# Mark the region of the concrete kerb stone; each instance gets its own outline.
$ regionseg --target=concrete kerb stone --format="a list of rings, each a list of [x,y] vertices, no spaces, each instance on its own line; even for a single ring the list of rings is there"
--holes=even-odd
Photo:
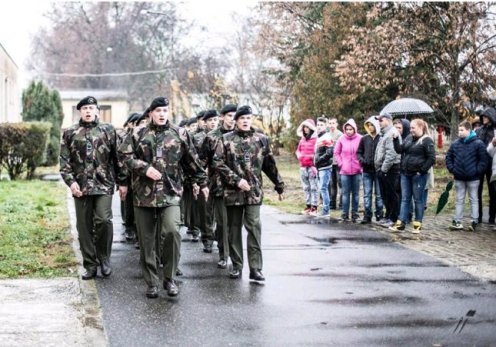
[[[108,338],[105,332],[102,313],[97,290],[96,284],[94,280],[82,281],[81,276],[84,271],[82,264],[82,258],[76,225],[76,221],[75,208],[73,198],[69,190],[67,190],[67,203],[71,228],[71,233],[73,237],[73,241],[72,245],[77,259],[80,265],[78,268],[78,280],[81,297],[82,313],[81,321],[84,327],[85,333],[85,338],[88,346],[93,346],[102,347],[108,345]]]

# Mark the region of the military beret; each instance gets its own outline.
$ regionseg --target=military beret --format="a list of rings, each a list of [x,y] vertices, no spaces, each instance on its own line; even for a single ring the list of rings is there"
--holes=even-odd
[[[196,117],[192,117],[188,120],[187,124],[188,126],[191,125],[195,123],[197,123],[197,119]]]
[[[93,105],[91,104],[98,106],[96,98],[95,98],[91,96],[87,96],[79,101],[76,107],[77,111],[78,110],[82,109],[80,108],[86,105]]]
[[[179,124],[178,126],[180,127],[184,127],[186,124],[187,126],[188,120],[186,119],[182,119]]]
[[[134,123],[139,119],[141,115],[138,113],[131,113],[128,118],[124,124],[123,126],[125,127],[126,126],[130,123]]]
[[[146,118],[149,118],[149,108],[147,108],[143,113],[142,115],[137,118],[136,123],[137,124],[138,124],[143,120]]]
[[[234,116],[234,120],[238,120],[236,119],[244,115],[251,114],[252,114],[252,110],[250,106],[244,105],[246,106],[240,106],[237,110]]]
[[[237,105],[235,104],[227,104],[221,109],[220,114],[224,114],[223,115],[230,112],[236,112],[237,108]]]
[[[164,107],[169,105],[169,101],[167,98],[163,97],[158,97],[154,99],[148,109],[149,111],[150,112],[154,110],[158,107]]]
[[[198,119],[202,119],[204,114],[206,111],[203,110],[199,112],[196,117]]]
[[[210,118],[212,118],[218,116],[220,116],[219,115],[217,111],[218,110],[212,109],[211,110],[207,110],[203,115],[202,119],[205,121]]]

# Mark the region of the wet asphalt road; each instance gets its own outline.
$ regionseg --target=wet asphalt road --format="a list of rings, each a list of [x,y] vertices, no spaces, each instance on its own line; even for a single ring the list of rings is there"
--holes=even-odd
[[[162,289],[158,299],[148,299],[143,295],[146,287],[139,268],[139,251],[122,240],[119,210],[115,203],[114,214],[115,236],[112,256],[113,274],[109,279],[97,278],[97,286],[102,307],[105,330],[111,346],[139,346],[256,345],[279,346],[293,345],[416,346],[496,346],[496,285],[478,280],[433,258],[402,247],[391,242],[387,236],[359,226],[335,224],[314,224],[300,223],[305,217],[284,215],[270,208],[263,207],[263,245],[265,284],[249,282],[246,261],[242,280],[232,280],[227,277],[227,270],[216,269],[217,253],[203,254],[201,243],[191,243],[183,230],[182,256],[180,266],[185,275],[180,278],[180,295],[170,299]]]

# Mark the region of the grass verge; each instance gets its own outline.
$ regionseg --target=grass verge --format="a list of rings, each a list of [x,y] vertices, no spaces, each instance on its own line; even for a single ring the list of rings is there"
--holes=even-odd
[[[32,181],[0,181],[0,278],[37,277],[45,278],[74,275],[77,271],[77,262],[72,249],[72,237],[68,231],[70,226],[67,210],[65,186],[59,183],[34,180]]]

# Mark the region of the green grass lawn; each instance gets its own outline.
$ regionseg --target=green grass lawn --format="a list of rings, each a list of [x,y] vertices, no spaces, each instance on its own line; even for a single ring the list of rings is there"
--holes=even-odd
[[[0,181],[0,278],[33,277],[47,277],[70,276],[76,273],[77,263],[72,248],[72,237],[68,231],[70,227],[66,203],[66,188],[59,183],[34,180],[32,181]]]

